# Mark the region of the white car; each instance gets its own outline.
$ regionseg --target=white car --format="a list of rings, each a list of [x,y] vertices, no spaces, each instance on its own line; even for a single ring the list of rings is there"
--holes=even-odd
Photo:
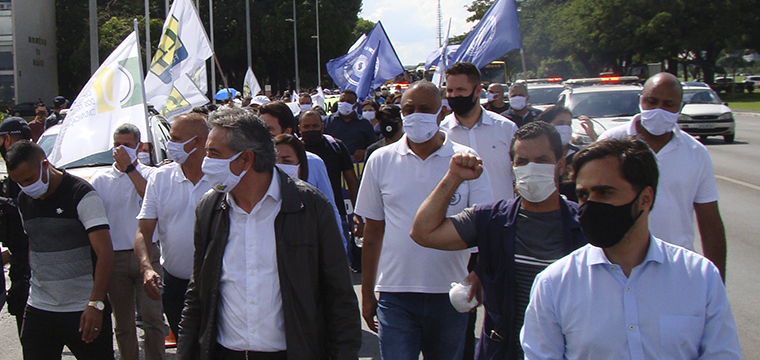
[[[65,170],[73,175],[78,176],[88,181],[97,174],[106,171],[113,163],[112,148],[86,157],[82,159],[57,167]],[[151,122],[151,129],[155,145],[151,155],[153,164],[161,164],[164,160],[168,159],[167,148],[167,144],[170,138],[170,125],[164,117],[159,115],[150,116]],[[47,129],[41,136],[37,142],[49,157],[62,125],[57,125]]]
[[[560,95],[565,89],[564,85],[556,82],[552,83],[528,83],[528,93],[531,106],[537,109],[544,111],[548,108],[557,104]]]
[[[701,140],[711,136],[723,136],[725,143],[733,143],[735,135],[735,122],[732,111],[725,102],[723,103],[716,92],[708,88],[684,85],[683,88],[684,94],[683,99],[684,105],[678,120],[678,124],[681,130],[693,136],[699,136]]]

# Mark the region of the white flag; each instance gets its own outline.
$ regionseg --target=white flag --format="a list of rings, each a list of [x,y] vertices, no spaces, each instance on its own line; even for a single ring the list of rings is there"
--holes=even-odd
[[[172,5],[165,21],[160,42],[146,75],[145,84],[147,100],[157,109],[161,109],[162,114],[176,113],[175,103],[170,102],[170,98],[178,87],[176,83],[187,76],[191,78],[201,93],[207,93],[205,61],[213,55],[210,42],[194,6],[190,0],[175,0]],[[191,102],[188,111],[194,106],[205,105],[207,99],[195,103]]]
[[[262,90],[251,68],[249,67],[246,73],[244,78],[243,91],[243,97],[252,97],[257,95]]]
[[[315,89],[317,90],[317,94],[311,96],[313,105],[316,106],[320,106],[323,110],[325,106],[325,99],[323,90],[320,85]]]
[[[193,107],[203,105],[209,102],[208,98],[201,91],[195,84],[190,75],[186,74],[175,82],[173,89],[164,105],[159,111],[171,122],[173,117],[190,111]]]
[[[106,151],[112,147],[112,134],[118,126],[125,123],[133,123],[141,130],[141,141],[146,141],[147,135],[146,125],[147,119],[140,63],[140,54],[137,35],[134,31],[115,49],[96,71],[75,99],[58,135],[53,149],[49,157],[51,163],[56,166],[62,166],[96,153]]]

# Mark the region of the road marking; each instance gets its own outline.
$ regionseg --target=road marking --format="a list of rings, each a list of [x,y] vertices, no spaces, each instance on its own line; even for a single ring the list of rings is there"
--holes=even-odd
[[[760,191],[760,186],[759,186],[749,183],[731,178],[719,175],[715,175],[716,179],[718,179],[730,182],[739,185],[743,186],[756,190]]]

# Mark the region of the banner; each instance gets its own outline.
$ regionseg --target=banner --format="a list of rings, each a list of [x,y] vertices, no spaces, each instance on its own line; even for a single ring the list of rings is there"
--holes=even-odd
[[[204,105],[209,101],[203,94],[203,99],[195,95],[186,96],[195,91],[185,83],[184,78],[189,77],[194,84],[194,88],[204,94],[208,91],[206,80],[206,60],[214,54],[204,28],[193,5],[190,0],[175,0],[172,5],[165,21],[159,45],[148,69],[145,79],[146,96],[148,101],[165,116],[170,113],[177,114],[179,109]],[[190,107],[175,107],[176,102],[169,99],[179,93],[186,95],[184,99],[189,101]]]
[[[373,79],[369,85],[369,89],[374,89],[379,87],[385,82],[404,72],[404,69],[380,21],[364,39],[361,39],[359,46],[355,43],[346,55],[329,61],[326,65],[329,74],[334,81],[342,90],[349,89],[356,91],[360,81],[365,71],[374,71]],[[374,69],[370,69],[368,65],[373,56],[377,57]],[[358,94],[359,98],[367,97],[367,94]]]
[[[441,47],[430,53],[426,59],[425,68],[426,71],[430,69],[433,66],[438,64],[441,60],[441,55],[443,51],[444,47]],[[453,60],[455,54],[458,50],[460,46],[458,43],[454,45],[448,45],[446,48],[447,57],[446,58],[446,64],[453,64],[452,60]],[[448,41],[445,42],[448,43]]]
[[[147,133],[146,124],[147,114],[144,102],[142,76],[140,69],[140,54],[137,33],[133,31],[108,57],[95,72],[73,102],[59,133],[48,160],[55,166],[62,166],[100,152],[106,151],[112,147],[112,135],[118,126],[125,123],[132,123],[140,129],[142,141],[147,141]]]
[[[473,30],[465,39],[454,56],[453,62],[471,62],[480,69],[491,62],[507,54],[510,50],[522,47],[522,43],[518,19],[516,0],[496,0]]]
[[[261,90],[261,88],[251,68],[249,67],[245,75],[242,93],[243,98],[247,97],[251,97],[258,95]]]

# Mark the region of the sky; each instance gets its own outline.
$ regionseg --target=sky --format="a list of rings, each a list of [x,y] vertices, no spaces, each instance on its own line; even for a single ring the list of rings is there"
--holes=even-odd
[[[364,0],[360,17],[376,22],[381,21],[396,52],[403,65],[415,65],[424,61],[430,53],[438,48],[437,13],[438,0]],[[466,10],[465,6],[471,4],[472,0],[440,0],[441,4],[443,24],[442,36],[445,38],[449,20],[451,18],[451,36],[459,35],[471,30],[476,23],[468,23],[465,19],[472,14]]]

